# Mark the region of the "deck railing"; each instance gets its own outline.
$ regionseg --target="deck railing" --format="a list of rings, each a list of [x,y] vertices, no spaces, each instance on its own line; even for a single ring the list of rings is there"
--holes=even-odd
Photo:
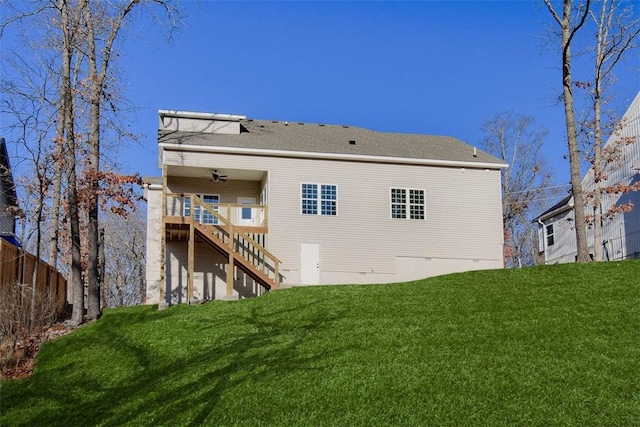
[[[197,222],[204,225],[215,225],[219,222],[221,217],[227,221],[237,226],[245,227],[268,228],[268,206],[257,204],[205,203],[201,198],[194,194],[182,193],[167,193],[167,199],[165,216],[182,217],[192,217]],[[197,205],[192,201],[196,199],[200,202]],[[213,215],[214,211],[218,215]],[[206,209],[202,207],[206,205]]]

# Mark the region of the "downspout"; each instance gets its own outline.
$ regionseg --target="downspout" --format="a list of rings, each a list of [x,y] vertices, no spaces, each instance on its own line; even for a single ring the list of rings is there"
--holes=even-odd
[[[538,218],[537,221],[540,225],[542,230],[543,253],[544,259],[544,265],[548,264],[547,263],[547,252],[546,229],[544,224],[540,218]]]

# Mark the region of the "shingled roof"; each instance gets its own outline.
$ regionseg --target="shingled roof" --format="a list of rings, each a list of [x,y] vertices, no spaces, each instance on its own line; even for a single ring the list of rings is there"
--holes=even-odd
[[[240,134],[233,134],[160,130],[158,140],[159,144],[175,144],[187,146],[217,147],[259,150],[305,153],[325,153],[337,155],[369,156],[385,158],[416,159],[455,162],[463,162],[472,166],[474,162],[480,167],[500,168],[508,166],[504,162],[454,137],[380,132],[352,126],[340,125],[332,125],[250,119],[240,118]]]

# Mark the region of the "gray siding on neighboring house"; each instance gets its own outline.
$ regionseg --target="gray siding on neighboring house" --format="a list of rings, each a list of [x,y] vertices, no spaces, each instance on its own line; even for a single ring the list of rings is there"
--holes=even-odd
[[[553,244],[549,245],[547,241],[549,236],[545,233],[544,237],[545,241],[543,244],[546,250],[547,263],[552,264],[574,262],[577,253],[576,250],[574,210],[565,210],[565,211],[545,221],[545,224],[553,224]]]
[[[605,214],[611,206],[631,202],[634,206],[631,212],[619,213],[603,220],[602,229],[603,241],[599,243],[603,248],[603,259],[608,260],[616,260],[640,257],[640,192],[603,194],[602,203],[602,210]],[[621,185],[626,186],[640,182],[640,93],[638,93],[621,120],[621,127],[610,137],[605,146],[609,148],[617,145],[620,153],[620,159],[607,165],[604,171],[606,178],[602,183],[602,187]],[[576,250],[575,230],[573,228],[573,210],[567,223],[567,217],[559,216],[540,216],[545,225],[551,224],[562,233],[556,237],[557,244],[552,247],[546,248],[545,259],[547,263],[575,262]],[[593,169],[589,169],[582,181],[583,188],[588,192],[594,189]],[[587,227],[587,235],[589,250],[593,255],[594,245],[594,236],[592,227]],[[588,204],[585,208],[587,214],[592,214],[592,206]],[[618,141],[626,141],[619,145]]]

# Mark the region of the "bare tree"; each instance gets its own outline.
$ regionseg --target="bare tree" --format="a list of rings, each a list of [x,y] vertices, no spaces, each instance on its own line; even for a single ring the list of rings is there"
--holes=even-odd
[[[503,201],[503,222],[505,241],[505,267],[519,267],[533,263],[534,244],[537,247],[537,240],[533,239],[531,221],[532,213],[538,211],[547,195],[547,189],[551,181],[552,175],[546,164],[546,160],[542,152],[544,140],[548,132],[535,124],[535,120],[530,116],[518,115],[510,111],[497,114],[481,125],[484,136],[480,143],[484,150],[509,164],[509,168],[503,171],[501,178]]]
[[[105,304],[110,307],[127,306],[142,303],[144,298],[144,282],[146,231],[146,224],[143,211],[137,211],[125,217],[118,214],[107,214],[102,222],[105,232],[104,253],[104,288]]]
[[[89,129],[89,166],[86,174],[89,190],[87,205],[89,223],[88,232],[88,264],[87,268],[88,288],[88,306],[87,315],[89,319],[96,319],[101,313],[98,253],[99,228],[98,205],[101,171],[100,167],[101,123],[101,115],[103,107],[103,100],[107,100],[110,107],[115,108],[110,100],[111,94],[108,87],[109,68],[111,64],[114,44],[123,27],[126,18],[136,6],[146,4],[159,6],[167,13],[169,20],[173,23],[178,15],[178,11],[166,0],[129,0],[108,4],[87,0],[83,0],[83,16],[87,31],[86,49],[89,71],[88,77],[90,82],[89,95],[90,112]]]
[[[577,32],[582,28],[589,15],[591,1],[587,0],[578,3],[575,9],[573,0],[563,0],[562,15],[558,14],[549,0],[543,0],[553,18],[561,30],[562,75],[563,99],[570,166],[571,189],[574,199],[575,227],[577,250],[577,262],[581,263],[590,262],[586,231],[585,198],[581,183],[581,158],[578,143],[573,89],[574,83],[572,76],[572,60],[571,47]]]
[[[116,40],[134,8],[141,8],[145,17],[157,20],[168,20],[171,32],[182,20],[179,10],[173,0],[118,0],[111,2],[88,0],[36,0],[30,3],[8,2],[12,16],[0,24],[0,32],[11,24],[26,22],[42,17],[52,25],[43,30],[42,40],[46,41],[46,48],[57,51],[59,66],[55,67],[59,80],[55,105],[57,113],[52,122],[56,123],[54,153],[51,157],[58,166],[52,173],[51,209],[52,223],[49,253],[49,261],[57,265],[60,246],[60,236],[66,236],[58,227],[60,223],[61,205],[66,208],[65,220],[69,226],[70,280],[73,291],[73,323],[83,322],[84,300],[84,285],[81,279],[85,270],[88,284],[88,318],[95,319],[101,313],[99,273],[99,199],[109,193],[104,186],[136,184],[139,180],[138,176],[115,177],[115,172],[102,172],[101,140],[105,135],[104,123],[112,124],[118,110],[115,99],[119,79],[111,72],[113,59],[117,54]],[[115,208],[122,214],[134,207],[131,200],[121,201],[126,206]],[[87,218],[87,239],[82,238],[83,222]],[[79,155],[86,143],[87,156]],[[159,8],[160,14],[153,13],[153,7]],[[117,130],[118,135],[128,134]]]
[[[28,230],[33,232],[23,236],[23,244],[32,247],[37,259],[40,259],[42,237],[46,205],[45,200],[49,186],[48,170],[51,158],[47,154],[49,147],[47,140],[52,122],[49,117],[50,107],[47,102],[43,102],[49,90],[51,75],[47,70],[34,70],[18,56],[14,56],[12,59],[14,68],[25,71],[23,67],[30,71],[23,73],[22,87],[12,82],[3,82],[2,89],[6,96],[1,102],[1,111],[13,118],[12,128],[17,131],[18,138],[16,142],[22,146],[26,161],[31,172],[30,176],[21,176],[17,183],[22,186],[28,196],[23,202],[24,221],[29,223]],[[30,327],[35,326],[38,294],[37,293],[37,269],[34,269],[31,279]],[[35,243],[30,244],[32,234],[35,234]],[[28,228],[23,226],[23,233]]]
[[[583,82],[579,85],[591,90],[593,101],[593,117],[586,126],[592,126],[593,139],[591,148],[592,156],[591,160],[594,184],[593,195],[594,261],[599,261],[603,260],[602,237],[602,193],[608,191],[603,186],[603,182],[607,180],[607,165],[616,157],[615,153],[603,152],[604,135],[613,133],[607,132],[602,122],[603,106],[608,101],[603,97],[607,87],[612,86],[613,70],[624,55],[633,49],[638,47],[637,40],[640,34],[640,19],[627,8],[613,0],[604,0],[596,4],[600,9],[598,14],[591,10],[591,16],[596,27],[596,41],[594,57],[594,72],[593,83]]]
[[[77,3],[74,8],[64,0],[59,0],[57,4],[60,18],[60,33],[62,41],[61,64],[62,70],[60,92],[61,106],[58,119],[64,122],[64,134],[58,137],[65,142],[64,160],[66,164],[67,174],[66,178],[67,186],[67,204],[71,237],[71,280],[73,292],[73,308],[71,322],[77,325],[82,323],[84,319],[84,290],[81,278],[82,274],[81,260],[80,223],[78,204],[78,198],[76,164],[76,122],[74,106],[75,102],[74,89],[71,84],[72,78],[72,60],[76,51],[76,40],[80,33],[80,19],[82,11],[81,3]]]

